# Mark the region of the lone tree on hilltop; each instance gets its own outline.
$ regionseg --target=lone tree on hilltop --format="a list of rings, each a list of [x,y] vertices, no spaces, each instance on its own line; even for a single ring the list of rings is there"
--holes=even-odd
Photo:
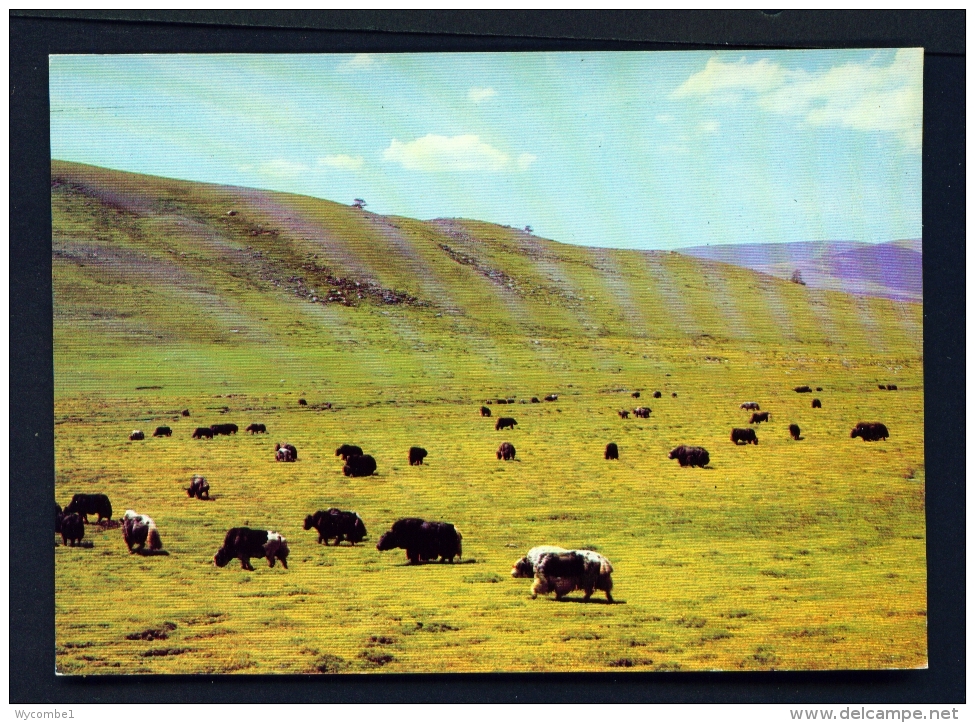
[[[533,229],[531,225],[527,225],[523,228],[525,232],[531,234],[533,233]]]
[[[791,282],[802,285],[806,285],[806,283],[803,279],[800,270],[796,268],[790,278]]]
[[[351,206],[358,209],[363,209],[367,205],[365,201],[360,198],[355,198]]]

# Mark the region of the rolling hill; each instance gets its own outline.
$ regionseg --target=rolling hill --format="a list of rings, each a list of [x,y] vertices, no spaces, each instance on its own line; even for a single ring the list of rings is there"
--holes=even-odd
[[[697,258],[729,263],[788,280],[795,270],[799,270],[805,283],[811,288],[836,290],[859,295],[875,296],[904,301],[922,302],[922,259],[920,238],[875,244],[837,241],[702,246],[681,248],[680,253]]]

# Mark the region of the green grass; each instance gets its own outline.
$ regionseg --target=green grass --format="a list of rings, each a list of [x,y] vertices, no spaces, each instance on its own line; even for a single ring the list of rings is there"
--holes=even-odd
[[[614,670],[735,670],[890,668],[927,665],[921,306],[812,290],[740,269],[663,252],[642,253],[567,246],[475,221],[428,222],[369,214],[317,199],[188,183],[53,162],[56,498],[63,504],[76,492],[105,492],[119,515],[130,507],[157,520],[168,556],[129,556],[118,529],[86,528],[91,547],[56,549],[57,669],[68,674]],[[594,547],[613,561],[616,605],[530,598],[530,581],[510,578],[511,564],[538,543]],[[401,552],[378,553],[374,541],[400,516],[452,521],[464,534],[464,564],[408,567]],[[241,525],[279,530],[291,544],[290,569],[214,567],[211,559],[229,527]],[[326,548],[301,527],[305,514],[332,506],[359,511],[370,533],[363,546]],[[515,431],[498,432],[476,412],[485,399],[541,397],[556,391],[559,402],[491,407],[519,420]],[[345,479],[333,449],[345,442],[359,444],[379,461],[377,476]],[[748,420],[738,403],[758,400],[773,420],[757,427],[760,446],[734,447],[727,435]],[[270,435],[190,440],[192,428],[222,421],[267,423]],[[311,302],[339,278],[355,280],[371,291],[351,306]],[[702,444],[712,452],[709,469],[681,469],[665,455],[678,443]],[[848,437],[859,420],[886,422],[893,437],[872,445]],[[208,476],[214,501],[189,500],[182,490],[195,472]],[[171,425],[173,438],[128,442],[129,431]],[[301,460],[293,465],[273,462],[275,441],[295,443]],[[517,446],[518,462],[499,463],[493,453],[502,440]],[[405,455],[411,444],[428,449],[427,465],[410,468]],[[619,419],[616,409],[651,406],[651,419]],[[383,304],[381,289],[415,297],[413,304]],[[601,459],[609,440],[621,447],[619,463]],[[812,396],[791,392],[798,383],[824,387]],[[789,422],[802,426],[803,441],[788,439]],[[898,392],[877,391],[880,382],[898,384]]]

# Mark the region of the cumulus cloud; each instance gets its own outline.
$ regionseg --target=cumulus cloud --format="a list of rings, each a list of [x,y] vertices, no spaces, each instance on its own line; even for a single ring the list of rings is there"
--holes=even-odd
[[[277,158],[260,164],[259,171],[264,175],[279,177],[288,177],[306,173],[310,170],[306,165],[298,162],[293,162],[285,159]]]
[[[430,134],[406,143],[393,139],[383,155],[385,160],[398,163],[406,169],[432,172],[451,171],[501,171],[513,168],[525,170],[537,159],[533,154],[522,153],[517,159],[483,141],[476,135],[471,134],[448,137]]]
[[[339,154],[335,155],[328,155],[317,159],[319,166],[326,166],[343,170],[352,171],[360,170],[364,164],[364,159],[360,156],[351,156],[344,154]]]
[[[922,72],[923,54],[920,49],[900,49],[888,65],[879,65],[873,62],[851,62],[821,71],[789,70],[767,59],[749,63],[744,57],[735,62],[726,62],[716,57],[710,59],[704,69],[689,78],[672,93],[675,98],[701,96],[726,100],[752,96],[759,107],[770,112],[798,117],[811,126],[839,126],[861,131],[887,132],[898,135],[910,148],[920,149],[922,124]]]
[[[475,103],[480,103],[497,95],[497,93],[494,89],[489,87],[485,88],[472,87],[468,93],[469,100]]]
[[[353,55],[349,58],[341,62],[339,66],[339,70],[344,71],[351,71],[368,69],[376,65],[376,61],[373,55],[364,53],[361,53]]]

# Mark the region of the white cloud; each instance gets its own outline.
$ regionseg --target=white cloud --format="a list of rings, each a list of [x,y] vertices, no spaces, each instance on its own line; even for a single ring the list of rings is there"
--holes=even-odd
[[[386,160],[398,163],[408,170],[416,170],[433,172],[450,171],[501,171],[516,167],[523,171],[537,159],[533,154],[523,153],[515,160],[508,154],[484,142],[476,135],[471,134],[448,137],[431,134],[406,143],[393,139],[383,155]]]
[[[923,51],[919,49],[900,49],[889,65],[878,65],[872,62],[852,62],[819,72],[786,69],[766,59],[749,64],[744,57],[736,62],[725,62],[717,58],[710,59],[704,70],[691,76],[672,94],[676,98],[703,96],[719,100],[751,93],[760,108],[778,114],[796,116],[811,126],[839,126],[867,132],[884,132],[896,134],[911,148],[920,149],[922,122],[922,75]]]
[[[701,133],[708,134],[714,134],[718,132],[720,125],[717,121],[712,120],[710,121],[706,121],[699,124],[698,128]]]
[[[351,71],[362,70],[374,67],[377,63],[373,55],[362,53],[352,55],[352,56],[346,60],[342,61],[338,67],[340,71]]]
[[[330,155],[318,158],[317,163],[321,166],[326,166],[343,170],[352,171],[360,170],[364,164],[364,159],[360,156],[351,156],[344,154],[339,154],[335,155]]]
[[[307,173],[310,169],[304,164],[283,159],[278,158],[260,164],[259,171],[265,175],[277,177],[287,177]]]
[[[489,87],[485,88],[472,87],[468,93],[468,97],[471,102],[480,103],[497,95],[497,93],[494,89]]]

